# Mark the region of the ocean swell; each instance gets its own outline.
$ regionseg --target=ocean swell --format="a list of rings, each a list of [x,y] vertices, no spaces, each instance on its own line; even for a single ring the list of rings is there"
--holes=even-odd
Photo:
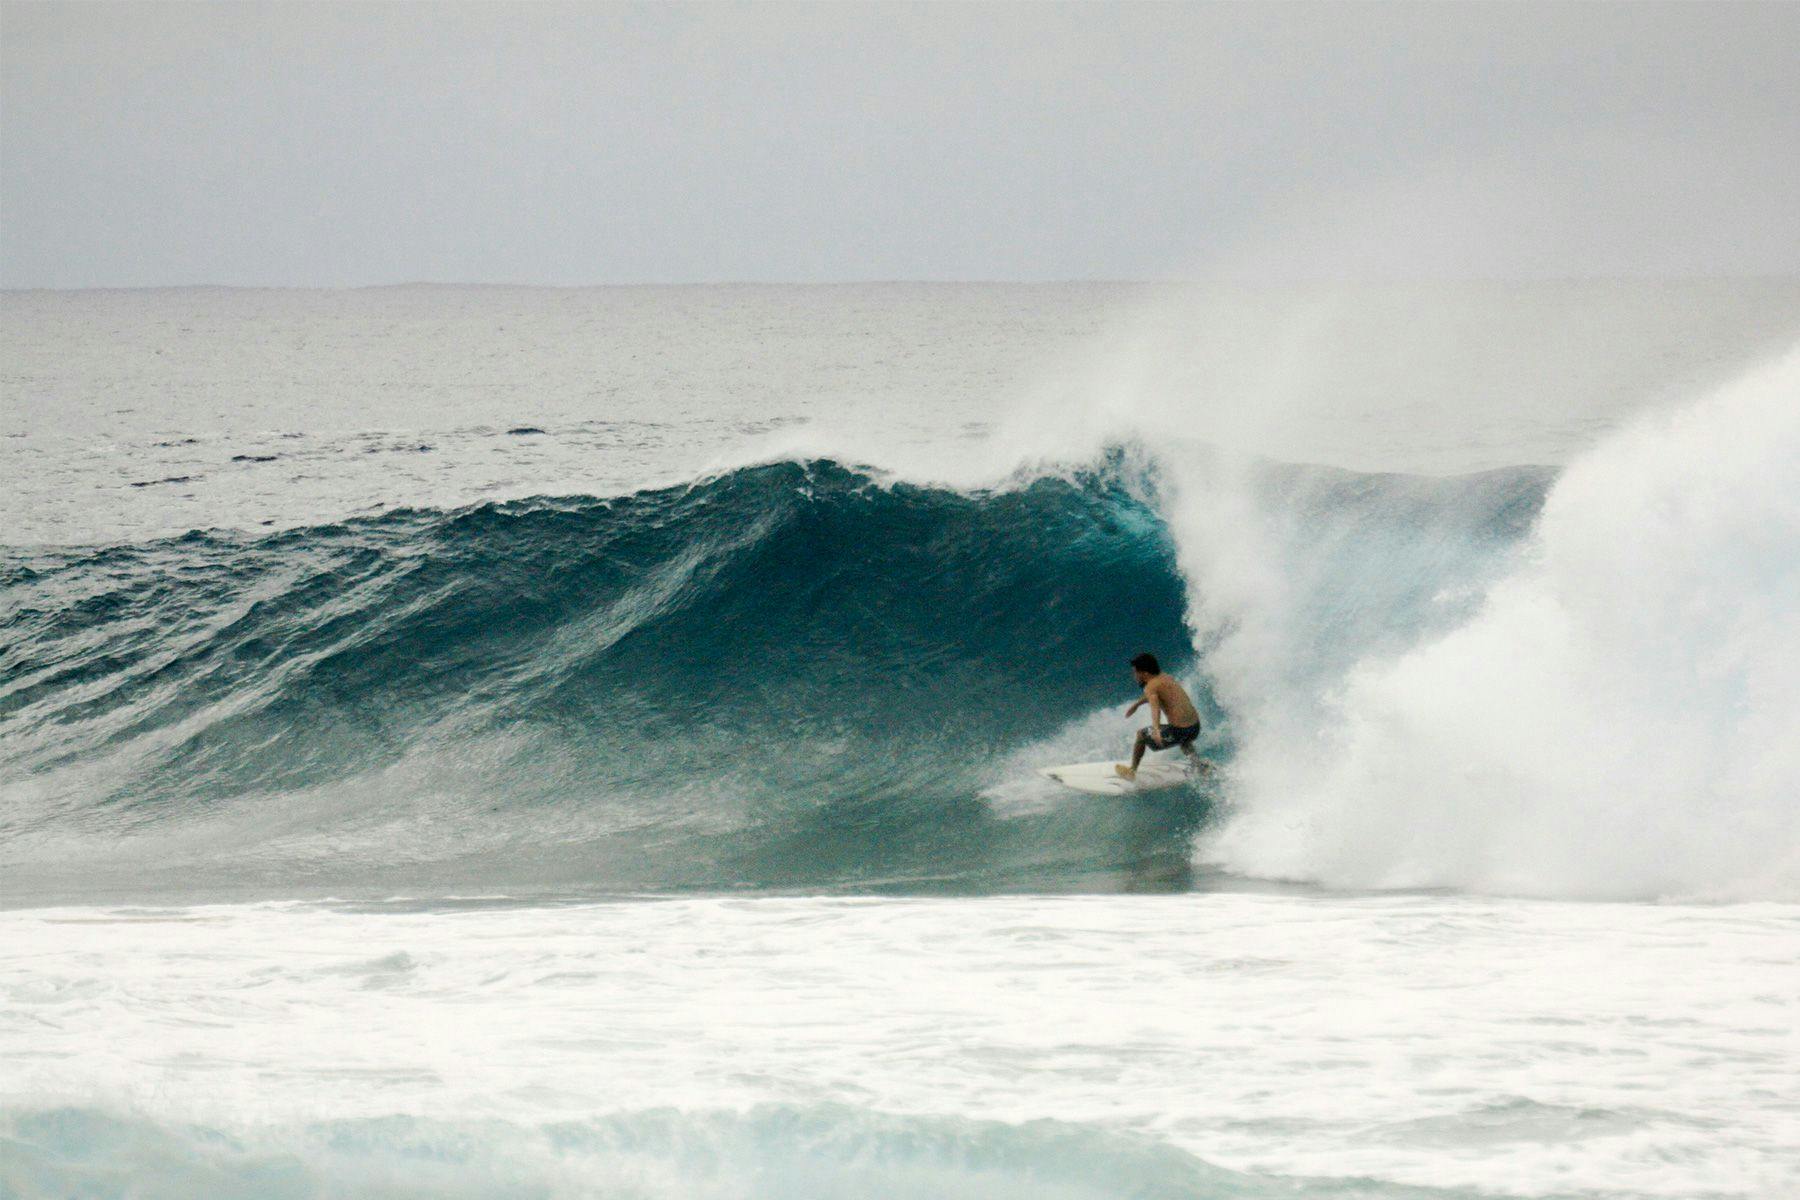
[[[1042,472],[978,491],[914,485],[824,460],[746,466],[693,484],[612,498],[574,497],[387,512],[259,537],[205,531],[149,544],[13,552],[4,569],[5,682],[0,687],[0,849],[8,890],[41,896],[201,887],[283,893],[760,888],[939,890],[1181,888],[1197,883],[1193,840],[1219,798],[1261,802],[1229,771],[1223,785],[1112,804],[1076,803],[1032,768],[1118,754],[1128,741],[1126,659],[1151,648],[1190,683],[1206,722],[1203,750],[1229,765],[1244,743],[1266,752],[1277,709],[1283,735],[1304,750],[1345,673],[1370,656],[1398,652],[1465,622],[1533,527],[1551,473],[1523,467],[1453,478],[1383,475],[1116,447],[1080,471]]]
[[[493,503],[452,511],[399,511],[255,539],[199,532],[163,543],[15,554],[4,575],[7,642],[1,707],[9,858],[22,869],[107,860],[134,874],[169,867],[259,878],[328,878],[458,862],[457,876],[517,876],[620,887],[849,882],[1001,873],[1059,851],[1067,832],[996,830],[978,796],[998,757],[1120,695],[1124,659],[1145,645],[1185,662],[1184,593],[1165,528],[1116,467],[972,494],[885,482],[829,462],[751,467],[693,485],[626,496]]]

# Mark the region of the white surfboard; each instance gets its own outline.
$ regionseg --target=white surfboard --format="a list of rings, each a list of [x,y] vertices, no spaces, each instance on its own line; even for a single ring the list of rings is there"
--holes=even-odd
[[[1039,773],[1075,790],[1093,794],[1117,795],[1164,789],[1189,783],[1198,777],[1184,763],[1165,760],[1146,760],[1140,765],[1135,780],[1128,780],[1116,774],[1116,760],[1109,760],[1038,769]]]

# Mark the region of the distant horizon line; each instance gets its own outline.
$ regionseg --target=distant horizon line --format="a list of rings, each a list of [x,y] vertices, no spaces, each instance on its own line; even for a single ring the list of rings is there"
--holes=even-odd
[[[557,283],[423,279],[359,284],[221,283],[53,285],[0,286],[4,294],[163,291],[282,291],[331,292],[424,289],[548,290],[553,291],[702,288],[828,288],[881,286],[950,287],[1065,287],[1076,286],[1274,288],[1343,286],[1364,287],[1435,285],[1520,285],[1572,283],[1800,282],[1800,270],[1750,273],[1719,272],[1620,274],[1419,276],[1340,277],[1332,276],[1261,279],[1191,277],[1078,277],[1031,279],[881,278],[825,280],[748,279]]]

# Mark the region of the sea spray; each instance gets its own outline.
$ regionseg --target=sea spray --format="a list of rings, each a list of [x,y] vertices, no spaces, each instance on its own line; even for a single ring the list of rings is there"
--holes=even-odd
[[[1455,628],[1402,650],[1368,654],[1335,679],[1296,688],[1282,673],[1297,648],[1286,635],[1300,601],[1291,564],[1249,604],[1217,611],[1205,602],[1222,570],[1251,553],[1195,520],[1173,519],[1176,535],[1201,538],[1182,552],[1198,593],[1197,622],[1221,643],[1207,660],[1243,748],[1233,772],[1234,817],[1201,853],[1235,871],[1346,886],[1451,887],[1564,896],[1784,897],[1800,894],[1800,483],[1800,353],[1791,353],[1688,408],[1647,419],[1605,441],[1561,476],[1515,566],[1485,588],[1475,611]],[[1261,530],[1240,520],[1230,530],[1253,541]],[[1268,556],[1284,553],[1285,541],[1256,542]]]

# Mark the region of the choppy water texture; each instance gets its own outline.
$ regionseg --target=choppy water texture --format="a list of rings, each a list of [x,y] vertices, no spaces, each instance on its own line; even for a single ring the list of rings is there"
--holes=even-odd
[[[0,961],[0,1185],[20,1195],[1775,1196],[1797,1187],[1800,837],[1800,285],[1773,281],[1238,292],[1101,286],[19,293],[4,296],[6,550],[0,565],[0,896],[10,905]],[[1157,650],[1196,693],[1219,774],[1200,786],[1121,803],[1074,796],[1032,768],[1120,752],[1129,655]]]

